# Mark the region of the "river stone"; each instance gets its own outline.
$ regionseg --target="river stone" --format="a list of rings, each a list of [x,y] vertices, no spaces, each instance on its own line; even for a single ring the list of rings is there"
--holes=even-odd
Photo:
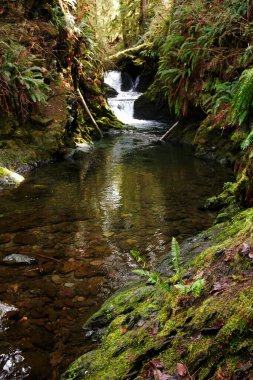
[[[136,244],[137,242],[137,240],[133,239],[130,239],[126,240],[126,243],[130,245]]]
[[[69,262],[65,262],[61,268],[59,268],[59,272],[63,274],[67,274],[77,269],[77,268],[79,264],[75,261],[67,261]]]
[[[19,310],[15,306],[9,305],[5,303],[0,302],[0,319],[5,318],[9,318],[13,316],[18,314]]]
[[[103,235],[104,237],[108,238],[113,236],[114,234],[114,232],[104,232]]]
[[[0,302],[0,331],[1,333],[4,329],[3,323],[3,319],[12,317],[18,314],[19,312],[18,308],[17,308],[14,306],[10,305]]]
[[[0,237],[0,244],[5,244],[10,242],[12,238],[12,235],[10,234],[1,234]]]
[[[98,260],[94,260],[89,263],[93,266],[100,266],[104,264],[104,261],[102,260],[96,259]]]
[[[35,257],[19,254],[11,254],[3,258],[3,260],[4,264],[9,265],[32,265],[37,263],[37,261]]]
[[[76,285],[73,283],[66,283],[63,285],[67,288],[72,288]]]
[[[56,284],[61,284],[62,280],[62,278],[58,275],[53,275],[51,278],[52,282]]]
[[[80,264],[79,263],[78,269],[77,267],[74,273],[75,277],[80,278],[86,277],[90,277],[94,276],[94,268],[91,268],[90,264],[88,263],[84,264],[84,263]]]

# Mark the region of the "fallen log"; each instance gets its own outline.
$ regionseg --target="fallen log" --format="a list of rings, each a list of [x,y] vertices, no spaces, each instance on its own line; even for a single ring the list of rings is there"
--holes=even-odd
[[[118,62],[119,62],[124,59],[128,56],[135,55],[139,54],[139,53],[147,48],[152,46],[152,44],[144,43],[137,46],[123,50],[117,53],[110,56],[106,59],[106,62],[112,62],[116,64]]]
[[[94,127],[95,127],[99,134],[101,139],[103,138],[103,136],[102,132],[96,122],[90,111],[86,102],[79,88],[77,88],[77,92],[81,100],[83,106],[86,112],[90,118],[91,121]]]
[[[177,122],[160,138],[160,141],[165,141],[173,131],[179,123],[179,121]]]

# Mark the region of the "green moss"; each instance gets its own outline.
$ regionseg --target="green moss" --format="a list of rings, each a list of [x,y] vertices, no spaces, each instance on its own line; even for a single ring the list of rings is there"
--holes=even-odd
[[[159,357],[164,363],[168,371],[173,375],[176,370],[176,363],[183,362],[188,366],[190,373],[198,372],[198,379],[204,379],[225,366],[228,378],[234,373],[237,362],[243,359],[242,354],[249,358],[253,343],[248,335],[252,328],[253,320],[253,292],[251,276],[251,260],[240,256],[240,264],[236,260],[236,253],[231,263],[224,260],[223,250],[234,245],[234,240],[240,241],[243,236],[243,241],[251,235],[253,216],[253,209],[244,211],[232,218],[231,223],[223,223],[218,229],[215,225],[207,234],[212,241],[211,247],[207,248],[189,264],[193,275],[201,273],[201,278],[206,278],[207,282],[206,291],[203,296],[196,299],[181,296],[174,288],[169,292],[161,292],[157,287],[147,286],[143,283],[133,283],[107,301],[101,309],[85,324],[86,328],[95,328],[102,325],[105,330],[98,348],[78,359],[62,377],[62,379],[111,380],[125,379],[129,373],[140,371],[143,365],[154,358]],[[211,294],[213,283],[223,281],[228,284],[220,294]],[[238,278],[243,264],[247,263],[243,270],[244,278],[239,282]],[[224,275],[229,265],[230,269],[230,276]],[[154,334],[154,326],[158,326],[158,331]],[[208,331],[213,328],[213,333]]]
[[[5,177],[9,175],[9,172],[6,168],[0,167],[0,177]]]

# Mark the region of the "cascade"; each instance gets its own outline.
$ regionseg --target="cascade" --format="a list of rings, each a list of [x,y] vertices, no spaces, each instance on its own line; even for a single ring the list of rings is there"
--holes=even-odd
[[[117,96],[112,98],[108,98],[108,103],[113,112],[118,119],[122,122],[129,125],[144,124],[149,123],[144,120],[134,119],[134,103],[136,99],[142,95],[142,93],[136,91],[137,86],[139,81],[139,77],[137,77],[133,84],[132,88],[128,91],[121,91],[122,83],[121,72],[117,71],[110,71],[106,73],[106,74],[104,79],[105,83],[116,90],[118,94]]]

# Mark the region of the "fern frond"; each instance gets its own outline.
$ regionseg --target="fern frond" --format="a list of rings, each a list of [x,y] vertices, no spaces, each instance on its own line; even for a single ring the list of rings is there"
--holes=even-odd
[[[173,269],[178,277],[179,277],[179,280],[181,280],[181,268],[182,264],[180,256],[180,248],[179,244],[175,238],[173,236],[172,240],[171,247],[172,265]]]
[[[253,129],[248,135],[244,141],[242,142],[241,147],[242,150],[246,150],[253,142]]]
[[[253,110],[253,67],[243,71],[240,78],[233,98],[232,105],[232,122],[234,123],[238,122],[241,124],[250,116]]]

